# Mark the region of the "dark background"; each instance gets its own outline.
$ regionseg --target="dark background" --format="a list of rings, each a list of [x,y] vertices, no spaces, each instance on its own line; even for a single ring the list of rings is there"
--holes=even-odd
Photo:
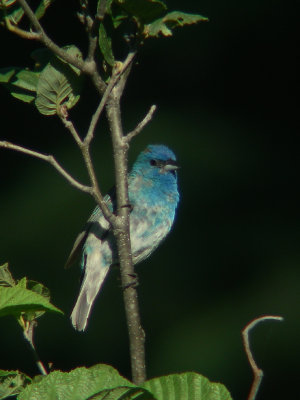
[[[132,144],[130,152],[131,163],[148,143],[165,143],[174,150],[182,167],[179,174],[181,201],[173,231],[156,253],[139,267],[139,294],[143,323],[147,337],[148,377],[193,370],[226,385],[235,399],[245,399],[253,377],[243,350],[240,330],[252,319],[267,313],[284,316],[285,322],[266,322],[256,328],[251,337],[254,354],[265,375],[258,399],[277,399],[295,396],[299,374],[299,306],[300,294],[299,271],[299,194],[298,63],[299,14],[294,1],[257,0],[250,2],[209,0],[199,1],[168,1],[169,9],[199,13],[209,17],[210,22],[176,31],[173,38],[147,41],[139,55],[138,64],[132,72],[123,101],[123,119],[126,130],[132,129],[153,103],[159,105],[155,118]],[[50,166],[40,161],[2,149],[0,155],[1,209],[0,264],[8,261],[16,279],[25,276],[43,283],[51,289],[53,303],[65,312],[65,317],[49,314],[40,319],[35,338],[40,355],[45,362],[53,362],[56,369],[68,370],[81,365],[90,366],[99,362],[111,364],[126,376],[130,377],[127,334],[117,270],[111,272],[93,310],[87,332],[81,335],[73,330],[68,317],[78,292],[79,269],[64,270],[63,266],[75,238],[94,206],[92,199],[70,187]],[[30,106],[14,99],[1,87],[1,138],[54,155],[76,178],[88,182],[80,155],[68,133],[56,117],[44,117]],[[13,318],[1,318],[0,341],[0,368],[21,370],[32,375],[37,373],[31,354],[23,340],[21,332]],[[61,8],[60,2],[55,2],[43,22],[49,35],[61,45],[76,43],[84,52],[86,44],[83,31],[75,17],[76,8]],[[93,154],[101,187],[105,193],[113,183],[110,140],[105,122],[102,118],[93,145]],[[30,65],[29,53],[40,45],[19,39],[1,29],[1,67]],[[70,114],[83,135],[98,101],[93,88],[88,85],[79,103]]]

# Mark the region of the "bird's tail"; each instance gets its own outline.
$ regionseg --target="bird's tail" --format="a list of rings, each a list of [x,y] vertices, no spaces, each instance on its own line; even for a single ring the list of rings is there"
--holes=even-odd
[[[91,308],[109,270],[109,266],[105,267],[102,267],[100,271],[90,271],[85,273],[77,300],[72,312],[71,316],[71,320],[72,324],[76,330],[80,331],[84,331],[86,328]]]

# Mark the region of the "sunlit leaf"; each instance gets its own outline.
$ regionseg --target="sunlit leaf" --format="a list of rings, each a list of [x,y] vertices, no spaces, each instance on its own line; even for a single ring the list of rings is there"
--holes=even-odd
[[[19,372],[20,371],[10,371],[0,370],[0,400],[5,399],[11,396],[14,396],[20,393],[24,388],[27,385],[31,382],[30,378],[24,374]]]
[[[0,68],[0,83],[6,83],[10,81],[10,80],[14,75],[19,68],[13,67],[7,67],[5,68]]]
[[[14,25],[18,24],[22,18],[24,14],[24,12],[22,8],[19,4],[17,0],[1,0],[0,5],[0,21],[2,21],[2,24],[6,24],[4,22],[5,17],[11,23]]]
[[[21,69],[14,77],[13,81],[10,81],[13,85],[23,89],[25,89],[29,91],[35,92],[37,88],[38,78],[39,78],[39,74],[38,72],[34,72],[26,69]]]
[[[9,270],[9,266],[8,263],[3,264],[5,265],[0,266],[0,286],[8,286],[10,287],[15,286],[15,282]]]
[[[18,400],[48,400],[52,399],[69,400],[85,400],[95,398],[91,396],[97,395],[96,399],[104,399],[108,400],[119,399],[132,399],[135,397],[125,397],[124,394],[132,388],[136,389],[135,385],[119,375],[118,371],[109,365],[100,364],[87,369],[83,367],[67,372],[55,371],[46,376],[41,382],[33,383],[25,388],[25,390],[18,396]],[[120,391],[114,398],[113,391],[121,387]],[[112,397],[109,396],[112,392]]]
[[[41,1],[35,12],[37,19],[41,19],[44,15],[48,7],[52,4],[54,0],[41,0]]]
[[[166,36],[170,36],[173,34],[172,30],[177,27],[182,27],[186,25],[196,24],[196,23],[208,21],[207,18],[197,14],[189,14],[181,12],[175,11],[167,14],[163,17],[156,20],[150,24],[146,25],[144,28],[144,34],[145,38],[152,37],[157,37],[160,35]]]
[[[145,388],[154,395],[157,400],[166,400],[170,399],[179,400],[183,399],[186,400],[232,400],[230,394],[223,384],[210,382],[207,378],[199,374],[192,372],[187,372],[189,373],[175,374],[155,378],[145,382],[141,387]]]
[[[49,300],[42,295],[35,292],[26,288],[27,282],[26,278],[24,278],[19,281],[17,285],[13,287],[0,287],[0,316],[8,315],[12,315],[17,316],[23,312],[30,312],[49,311],[53,312],[62,313],[63,312],[50,303]]]

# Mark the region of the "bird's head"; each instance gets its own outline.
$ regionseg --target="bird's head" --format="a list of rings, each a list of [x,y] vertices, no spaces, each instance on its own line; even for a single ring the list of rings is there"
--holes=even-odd
[[[139,156],[136,161],[133,167],[133,173],[141,174],[146,178],[156,180],[167,183],[172,184],[176,184],[177,180],[177,172],[178,166],[175,155],[167,146],[163,145],[149,145]]]

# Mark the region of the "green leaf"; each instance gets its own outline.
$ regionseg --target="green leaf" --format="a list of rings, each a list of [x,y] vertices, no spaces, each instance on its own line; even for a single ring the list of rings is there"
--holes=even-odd
[[[35,12],[35,16],[36,16],[38,20],[42,18],[44,15],[48,7],[52,4],[54,0],[42,0],[37,8]]]
[[[32,312],[49,311],[54,312],[61,313],[63,312],[50,303],[48,299],[42,295],[35,292],[26,288],[27,282],[26,278],[22,278],[16,286],[12,287],[0,287],[0,316],[10,315],[19,316],[20,313],[25,312],[25,313]]]
[[[82,77],[79,70],[75,67],[71,66],[57,57],[53,57],[40,74],[37,86],[37,94],[35,102],[37,109],[38,107],[39,112],[45,115],[52,115],[60,113],[60,109],[63,105],[70,109],[76,104],[80,97],[80,92],[82,81]],[[77,57],[82,56],[80,52],[74,45],[64,49],[69,53]]]
[[[19,4],[17,0],[1,0],[0,15],[0,20],[4,21],[0,23],[5,24],[4,20],[6,19],[11,23],[14,25],[18,24],[22,18],[24,14],[24,12],[22,8]]]
[[[116,3],[129,15],[136,18],[138,20],[143,24],[149,23],[158,18],[167,10],[167,6],[163,1],[159,0],[116,0]]]
[[[88,400],[156,400],[149,392],[144,389],[142,389],[137,387],[133,388],[123,387],[115,387],[117,388],[103,390],[96,394],[91,397],[88,398]]]
[[[40,382],[28,385],[22,393],[18,396],[18,400],[48,400],[52,399],[69,400],[85,400],[93,398],[97,395],[95,398],[108,400],[117,399],[132,399],[135,397],[122,397],[127,390],[130,394],[130,389],[135,389],[137,394],[141,390],[120,375],[113,367],[104,364],[100,364],[89,368],[81,367],[69,372],[53,371]],[[113,395],[115,390],[120,388],[119,397]]]
[[[6,83],[10,81],[10,80],[14,75],[18,69],[19,68],[13,67],[8,67],[4,68],[0,68],[0,83]]]
[[[99,46],[102,53],[106,62],[111,66],[113,66],[115,62],[115,61],[112,49],[112,42],[111,38],[107,35],[107,32],[103,23],[101,22],[99,26]]]
[[[0,286],[3,286],[7,287],[7,286],[11,287],[15,286],[15,282],[9,270],[9,266],[8,263],[3,264],[5,265],[0,266]]]
[[[63,49],[70,55],[77,58],[82,60],[82,54],[80,50],[74,45],[68,45],[63,47]],[[81,71],[76,67],[68,63],[59,57],[58,58],[59,60],[70,68],[75,72],[77,76],[79,76],[81,75]]]
[[[163,17],[158,19],[150,24],[146,25],[143,33],[145,38],[153,37],[157,37],[160,35],[166,36],[170,36],[173,34],[172,30],[177,27],[181,27],[187,25],[196,24],[196,23],[208,21],[208,18],[202,16],[197,14],[189,14],[181,12],[175,11],[167,14]]]
[[[39,294],[39,295],[43,296],[46,300],[50,302],[50,290],[42,284],[38,282],[32,280],[28,280],[26,283],[26,287],[27,289]],[[38,311],[34,312],[26,312],[23,316],[26,320],[31,321],[35,320],[44,314],[44,311]]]
[[[35,92],[37,87],[39,72],[31,71],[27,69],[23,69],[12,67],[0,69],[0,81],[7,89],[11,95],[25,102],[32,102],[35,98],[35,94],[29,92]]]
[[[145,382],[142,386],[154,395],[157,400],[212,400],[232,400],[230,394],[223,384],[210,382],[208,379],[201,375],[193,372],[187,372],[189,373],[176,374],[155,378]]]
[[[10,90],[10,94],[17,99],[27,103],[31,103],[35,100],[35,96],[28,94],[23,91],[18,89],[19,88],[15,88],[15,89]]]
[[[11,83],[15,86],[20,88],[23,89],[34,92],[36,91],[38,82],[39,74],[38,72],[31,71],[27,69],[21,69],[20,71],[15,74],[14,79]]]
[[[31,382],[30,378],[24,374],[19,372],[20,371],[10,371],[0,370],[0,400],[5,399],[10,396],[14,396],[18,394],[23,390],[25,386]]]

